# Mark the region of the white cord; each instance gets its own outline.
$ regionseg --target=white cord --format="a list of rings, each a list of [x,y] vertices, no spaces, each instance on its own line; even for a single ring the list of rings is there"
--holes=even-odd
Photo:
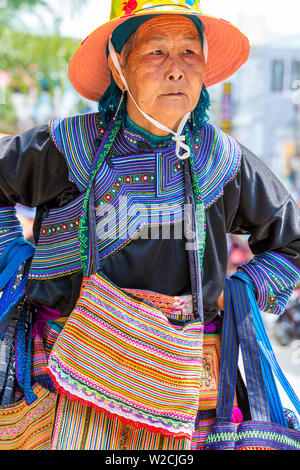
[[[128,85],[121,68],[116,52],[111,41],[112,35],[109,40],[109,52],[113,62],[118,72],[127,91],[137,108],[144,117],[154,125],[158,128],[164,131],[174,135],[173,139],[176,143],[176,155],[180,160],[184,160],[189,158],[191,152],[189,146],[185,142],[185,135],[182,135],[182,132],[191,114],[190,112],[185,115],[182,119],[179,125],[177,132],[175,132],[164,125],[160,123],[142,111],[136,102],[129,89]],[[183,154],[180,156],[180,150],[183,150]]]

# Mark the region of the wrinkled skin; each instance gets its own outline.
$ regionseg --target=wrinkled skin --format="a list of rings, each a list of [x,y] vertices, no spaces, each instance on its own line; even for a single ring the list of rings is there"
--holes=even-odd
[[[153,118],[176,132],[183,116],[195,108],[199,100],[202,88],[205,69],[205,60],[202,49],[201,39],[196,26],[190,19],[180,15],[162,15],[147,21],[138,28],[135,44],[129,54],[127,60],[122,69],[130,90],[140,108]],[[127,101],[127,112],[132,120],[150,133],[163,136],[168,134],[148,121],[139,111],[129,95]],[[120,89],[124,91],[124,85],[109,56],[108,61],[115,80]],[[220,310],[224,310],[224,291],[215,302]],[[122,63],[122,52],[118,56],[121,65]]]
[[[191,20],[180,15],[164,15],[148,20],[137,29],[137,39],[128,57],[127,63],[122,68],[130,90],[140,108],[149,115],[163,124],[176,131],[183,116],[195,108],[199,100],[203,83],[205,64],[200,36],[197,28]],[[128,95],[127,110],[131,119],[145,129],[155,135],[167,135],[143,117]],[[109,64],[116,82],[120,89],[125,88],[109,56]],[[119,54],[120,64],[123,60]]]

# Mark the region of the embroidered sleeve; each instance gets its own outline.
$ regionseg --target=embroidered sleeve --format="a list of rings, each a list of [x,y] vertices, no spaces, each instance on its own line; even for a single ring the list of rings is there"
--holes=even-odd
[[[271,314],[280,315],[284,313],[288,301],[300,279],[300,270],[281,254],[274,252],[268,252],[254,257],[249,262],[239,266],[238,270],[244,271],[252,279],[257,296],[257,300],[260,310]]]
[[[18,135],[4,137],[0,141],[0,206],[14,206],[18,203],[28,207],[36,207],[44,205],[49,202],[56,203],[55,199],[62,196],[65,191],[69,190],[72,186],[68,178],[68,169],[64,157],[54,145],[50,138],[48,125],[43,125],[28,130]]]
[[[47,203],[56,204],[63,202],[72,191],[71,183],[68,179],[67,167],[63,155],[59,153],[51,141],[47,125],[42,125],[24,132],[18,135],[5,137],[0,140],[0,255],[2,254],[7,244],[17,238],[23,237],[22,227],[16,214],[15,206],[19,203],[28,207],[44,207]]]

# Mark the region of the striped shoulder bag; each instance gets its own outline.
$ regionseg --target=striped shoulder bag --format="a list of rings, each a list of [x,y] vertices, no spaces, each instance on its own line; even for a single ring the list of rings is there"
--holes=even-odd
[[[246,284],[237,274],[226,281],[225,294],[225,307],[222,337],[222,353],[220,371],[219,392],[215,423],[206,441],[205,450],[300,450],[300,431],[296,429],[290,429],[287,424],[274,379],[271,373],[273,369],[271,355],[267,353],[267,342],[263,334],[263,326],[255,310],[255,303]],[[251,414],[251,418],[239,424],[231,422],[238,363],[239,344],[242,352],[247,387],[247,391]],[[285,388],[289,396],[295,405],[298,412],[300,411],[299,400]]]

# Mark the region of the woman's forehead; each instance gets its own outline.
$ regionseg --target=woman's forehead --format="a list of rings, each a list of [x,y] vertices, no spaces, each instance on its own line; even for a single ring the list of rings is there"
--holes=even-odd
[[[154,40],[161,40],[176,36],[192,40],[200,39],[199,31],[193,21],[188,18],[181,15],[163,15],[150,19],[141,25],[137,30],[137,38],[138,42]]]

